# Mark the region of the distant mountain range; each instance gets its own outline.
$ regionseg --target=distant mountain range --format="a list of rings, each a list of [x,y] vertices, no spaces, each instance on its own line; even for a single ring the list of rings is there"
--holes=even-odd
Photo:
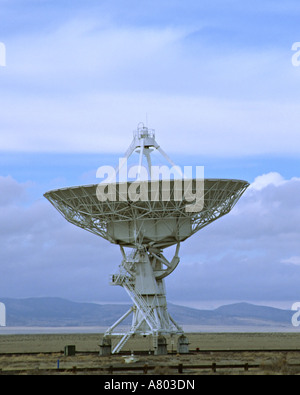
[[[45,297],[41,298],[32,298],[22,299],[0,298],[0,301],[6,305],[6,324],[11,327],[26,326],[30,327],[34,326],[49,327],[84,326],[110,326],[122,315],[129,309],[130,305],[113,304],[80,303],[58,298],[52,298]],[[237,326],[252,326],[263,327],[274,326],[291,327],[292,311],[264,306],[260,306],[247,303],[238,303],[222,306],[213,310],[202,310],[176,305],[169,303],[168,309],[172,317],[181,325]],[[130,318],[128,318],[126,323],[130,323]]]

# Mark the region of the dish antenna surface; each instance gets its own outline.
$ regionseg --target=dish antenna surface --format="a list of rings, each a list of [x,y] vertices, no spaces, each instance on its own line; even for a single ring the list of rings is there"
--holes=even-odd
[[[99,236],[120,247],[122,259],[118,272],[111,276],[111,285],[121,285],[132,299],[133,306],[105,332],[101,347],[102,354],[116,353],[120,351],[129,338],[134,335],[153,335],[155,354],[166,353],[165,335],[180,335],[181,349],[186,349],[187,340],[182,329],[168,313],[164,280],[180,264],[179,251],[181,243],[204,227],[228,213],[233,207],[249,185],[246,181],[231,179],[208,179],[186,178],[156,141],[154,131],[139,123],[131,144],[108,182],[93,185],[69,187],[50,191],[43,194],[57,210],[70,222]],[[179,175],[179,178],[167,179],[153,178],[153,168],[150,155],[154,149],[158,151]],[[122,172],[129,158],[135,152],[139,152],[139,161],[135,173],[138,180],[130,182],[116,182],[116,175]],[[116,332],[115,329],[132,313],[132,325],[128,331]],[[142,169],[143,157],[146,157],[150,179],[142,180]],[[176,246],[173,258],[169,260],[163,254],[164,249],[171,246]],[[198,187],[199,204],[189,204],[195,198]],[[113,336],[119,336],[117,344],[112,347],[111,341]],[[125,248],[130,248],[129,253]]]

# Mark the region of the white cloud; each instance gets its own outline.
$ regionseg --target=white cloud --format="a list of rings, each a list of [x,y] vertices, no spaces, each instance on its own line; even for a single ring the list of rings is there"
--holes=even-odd
[[[293,256],[287,259],[282,260],[281,262],[286,264],[299,265],[300,265],[300,256]]]
[[[276,106],[244,103],[235,103],[214,99],[209,100],[202,97],[194,97],[144,93],[105,93],[75,94],[70,97],[38,97],[27,95],[25,102],[22,96],[15,97],[10,94],[0,99],[0,110],[3,127],[0,132],[0,146],[2,150],[62,152],[123,152],[131,141],[132,132],[140,121],[144,121],[148,112],[149,126],[155,128],[158,142],[170,152],[175,152],[219,156],[234,156],[269,153],[297,153],[300,146],[294,136],[296,126],[291,125],[287,132],[282,133],[280,112],[276,113]],[[266,115],[273,118],[272,132],[276,137],[271,144],[265,122]],[[297,117],[291,106],[291,119]],[[294,140],[294,144],[285,142]],[[256,107],[256,112],[251,111]]]
[[[126,77],[131,81],[135,78],[140,78],[144,73],[148,73],[150,68],[163,67],[165,62],[169,63],[176,55],[176,43],[187,34],[185,30],[179,28],[163,27],[158,28],[142,27],[123,27],[93,19],[76,19],[67,22],[56,29],[47,33],[21,36],[17,36],[9,42],[10,50],[10,71],[17,78],[30,79],[34,85],[46,86],[49,90],[52,84],[63,84],[62,86],[70,90],[79,86],[84,90],[84,85],[92,83],[97,86],[115,90],[118,86],[126,84]],[[58,89],[60,85],[52,87]]]
[[[261,176],[256,177],[254,181],[251,185],[250,188],[257,190],[261,190],[270,185],[279,186],[285,183],[286,181],[279,173],[275,172],[269,172],[271,173],[261,175]]]

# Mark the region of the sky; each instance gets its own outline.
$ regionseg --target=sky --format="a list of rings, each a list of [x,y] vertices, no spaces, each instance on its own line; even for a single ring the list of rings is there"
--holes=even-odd
[[[189,306],[210,308],[232,301],[245,301],[288,307],[300,300],[300,141],[299,124],[300,102],[300,74],[295,43],[300,42],[300,3],[295,0],[228,1],[104,0],[0,0],[0,50],[6,47],[5,66],[0,66],[0,297],[24,297],[57,296],[76,301],[129,302],[123,288],[109,286],[109,275],[117,271],[121,256],[118,248],[107,241],[74,226],[61,217],[43,196],[47,190],[74,185],[97,183],[96,170],[101,165],[116,165],[132,140],[132,133],[141,121],[155,130],[157,141],[178,165],[204,165],[206,177],[245,179],[251,184],[231,213],[202,230],[182,244],[179,267],[166,279],[167,300]]]

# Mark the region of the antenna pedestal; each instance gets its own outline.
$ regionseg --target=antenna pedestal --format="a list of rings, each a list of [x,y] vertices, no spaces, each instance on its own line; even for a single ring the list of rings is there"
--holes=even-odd
[[[147,251],[143,248],[137,249],[133,249],[129,255],[125,255],[123,248],[121,250],[124,258],[119,268],[119,273],[112,275],[111,281],[111,285],[118,285],[123,287],[131,298],[133,305],[120,319],[107,330],[104,336],[106,338],[113,336],[123,336],[118,344],[113,348],[112,353],[118,353],[132,335],[140,335],[144,336],[151,335],[153,336],[155,354],[160,354],[163,348],[160,344],[163,336],[179,334],[183,335],[183,330],[172,318],[168,312],[167,307],[164,279],[171,271],[172,265],[174,270],[178,263],[178,247],[172,261],[168,262],[162,254]],[[131,327],[127,332],[115,333],[114,329],[122,323],[132,312],[132,323]],[[163,268],[167,265],[167,269]]]

